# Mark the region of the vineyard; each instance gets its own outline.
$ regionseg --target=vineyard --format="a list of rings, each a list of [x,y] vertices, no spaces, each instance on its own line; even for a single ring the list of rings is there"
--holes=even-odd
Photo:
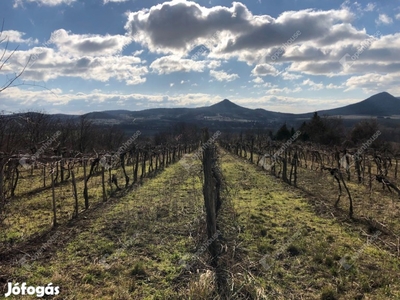
[[[44,119],[45,115],[33,113],[25,119],[17,117],[2,116],[0,123],[3,129],[1,137],[3,150],[12,149],[11,151],[0,153],[0,219],[2,228],[0,238],[1,252],[20,242],[44,233],[59,225],[77,217],[81,213],[119,193],[123,193],[143,181],[144,178],[151,177],[178,160],[199,145],[192,142],[182,142],[172,138],[168,141],[147,141],[140,138],[141,132],[137,131],[123,142],[115,143],[116,138],[123,141],[124,135],[120,132],[109,132],[109,140],[112,144],[121,146],[113,151],[107,149],[95,151],[96,142],[105,145],[104,136],[90,121],[82,119],[80,124],[66,123],[59,120]],[[22,144],[26,145],[24,151],[15,151]],[[84,151],[92,146],[95,152]],[[67,147],[69,141],[76,146]],[[20,129],[27,134],[19,133]],[[181,135],[182,140],[186,139]]]
[[[102,299],[213,299],[298,299],[299,295],[307,299],[368,299],[397,298],[400,294],[400,287],[397,281],[399,249],[399,190],[396,186],[399,156],[394,152],[375,145],[379,132],[357,147],[331,147],[311,142],[303,142],[300,130],[284,141],[272,140],[268,135],[258,132],[248,132],[235,135],[216,132],[212,135],[205,129],[200,133],[184,123],[177,132],[161,133],[150,139],[136,130],[130,137],[121,134],[119,145],[96,151],[104,141],[99,129],[87,122],[87,128],[91,128],[91,144],[82,152],[76,147],[67,148],[68,140],[79,138],[79,125],[69,132],[56,120],[45,134],[48,138],[37,144],[29,155],[18,151],[3,152],[1,158],[1,261],[2,275],[0,279],[4,289],[11,278],[16,282],[52,282],[62,289],[61,299],[86,298],[93,294]],[[315,273],[322,279],[314,284]],[[59,129],[51,134],[58,123]]]
[[[309,143],[292,143],[291,139],[286,143],[279,143],[268,140],[255,139],[254,135],[237,137],[231,140],[224,140],[219,143],[227,150],[259,166],[270,174],[281,179],[285,183],[295,186],[311,195],[320,195],[329,200],[320,202],[320,205],[338,208],[336,214],[342,214],[347,211],[350,220],[368,225],[370,231],[378,230],[385,233],[390,241],[385,244],[400,256],[399,237],[400,228],[396,218],[399,212],[400,204],[400,191],[396,184],[398,173],[399,154],[386,151],[382,152],[376,149],[358,148],[340,149]]]

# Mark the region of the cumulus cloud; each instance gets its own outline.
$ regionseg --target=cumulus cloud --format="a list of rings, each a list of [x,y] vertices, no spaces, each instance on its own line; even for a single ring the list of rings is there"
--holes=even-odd
[[[159,48],[166,52],[185,53],[194,46],[206,43],[209,38],[219,32],[215,40],[219,46],[211,53],[238,55],[240,51],[258,50],[269,48],[265,55],[271,55],[285,43],[297,32],[301,33],[294,42],[316,41],[337,40],[338,33],[332,30],[332,26],[336,24],[346,24],[355,17],[350,11],[345,9],[324,11],[305,10],[285,12],[276,18],[266,15],[253,15],[243,3],[233,2],[232,7],[217,6],[209,8],[204,7],[197,3],[190,1],[182,1],[176,0],[156,5],[148,9],[129,13],[125,27],[133,38],[139,43],[153,51]],[[355,34],[357,39],[361,38],[355,29],[347,33],[348,38]]]
[[[229,74],[223,71],[220,71],[210,70],[210,76],[215,78],[218,81],[232,81],[239,78],[239,75],[237,74]]]
[[[386,91],[394,95],[400,95],[400,88],[398,84],[400,80],[400,72],[396,71],[398,72],[390,74],[385,74],[371,73],[358,76],[352,76],[346,81],[345,86],[347,87],[345,91],[353,90],[361,88],[364,92],[368,94],[375,93],[383,91]]]
[[[22,78],[26,80],[46,81],[60,77],[77,77],[88,80],[94,80],[102,82],[106,82],[112,78],[124,82],[128,85],[134,85],[142,83],[146,81],[145,75],[149,72],[147,66],[142,64],[143,62],[140,58],[135,55],[141,55],[142,51],[136,51],[130,56],[122,56],[122,51],[124,47],[132,42],[131,38],[121,35],[112,35],[74,34],[63,29],[60,29],[53,32],[49,40],[39,45],[27,50],[19,50],[15,52],[7,64],[0,70],[4,73],[9,74],[19,70],[29,62]],[[32,39],[23,39],[23,33],[15,31],[5,31],[11,42],[33,42]],[[9,55],[11,50],[4,54]]]
[[[154,52],[180,56],[188,55],[189,51],[198,45],[205,44],[211,39],[213,42],[207,57],[217,60],[225,60],[236,59],[254,67],[250,74],[255,77],[282,74],[276,70],[276,64],[291,63],[287,71],[281,75],[286,79],[298,79],[304,74],[334,76],[359,72],[369,72],[374,66],[379,65],[379,70],[393,72],[393,66],[400,62],[397,54],[400,37],[396,35],[392,36],[375,35],[377,33],[367,33],[365,29],[358,29],[351,24],[356,17],[349,7],[349,0],[341,8],[324,11],[309,9],[297,11],[287,11],[275,18],[268,15],[253,15],[243,3],[233,2],[231,7],[220,6],[206,7],[192,1],[174,0],[153,6],[149,9],[128,13],[128,20],[125,27],[134,41]],[[352,68],[345,69],[339,61],[346,55],[351,56],[358,52],[363,48]],[[182,66],[182,63],[175,63],[175,68],[182,70],[190,69],[203,70],[200,65]],[[369,3],[364,7],[358,7],[363,11],[372,11],[376,8],[376,3]],[[390,22],[390,18],[385,15],[380,15],[381,22]],[[270,58],[279,51],[279,59],[274,60]],[[386,41],[381,45],[384,39],[391,39],[390,44]],[[389,62],[384,65],[382,61]]]
[[[268,64],[258,64],[251,72],[251,74],[254,76],[260,76],[273,75],[277,75],[278,72],[272,65]]]
[[[132,42],[132,39],[126,36],[120,35],[113,35],[77,34],[73,34],[69,31],[62,29],[60,29],[53,32],[48,42],[50,44],[54,44],[58,48],[60,52],[67,53],[78,56],[81,55],[86,55],[107,56],[121,53],[124,47]]]
[[[36,47],[28,51],[16,51],[10,60],[6,69],[1,71],[10,73],[19,69],[26,64],[27,60],[31,57],[30,63],[22,76],[23,80],[46,81],[60,77],[73,77],[96,81],[105,82],[113,78],[125,82],[128,86],[145,82],[144,76],[148,73],[147,67],[140,65],[141,60],[137,57],[131,56],[71,56],[65,53],[61,53],[52,48]]]
[[[255,76],[277,75],[276,64],[291,63],[291,71],[332,76],[356,71],[352,68],[345,71],[339,61],[346,54],[352,55],[358,51],[360,45],[374,37],[374,33],[367,33],[365,29],[357,29],[351,23],[356,17],[346,5],[339,9],[333,9],[325,11],[318,11],[311,9],[296,11],[287,11],[275,18],[268,15],[253,15],[244,4],[234,1],[231,7],[220,6],[206,7],[192,1],[175,0],[152,6],[151,8],[127,14],[128,18],[125,28],[134,41],[148,48],[151,52],[168,54],[170,56],[187,57],[192,49],[203,44],[209,45],[207,57],[216,60],[228,60],[235,59],[246,63],[254,68],[251,74]],[[397,48],[398,36],[394,44],[386,44],[380,49],[376,48],[377,42],[387,36],[382,36],[376,38],[367,48],[375,49],[366,51],[356,61],[372,64],[382,61],[377,57],[385,57],[384,60],[396,62],[400,59],[394,56]],[[280,51],[279,59],[274,61],[270,58],[278,51]],[[369,10],[376,8],[373,2],[365,8]],[[390,55],[382,55],[386,50]]]

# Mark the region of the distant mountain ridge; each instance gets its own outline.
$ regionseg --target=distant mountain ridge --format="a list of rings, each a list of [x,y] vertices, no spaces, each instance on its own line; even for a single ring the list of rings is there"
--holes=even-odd
[[[230,131],[242,131],[256,127],[261,128],[277,128],[286,122],[289,126],[298,126],[298,124],[312,117],[315,112],[300,114],[296,114],[275,112],[259,108],[255,109],[246,108],[238,105],[225,98],[224,100],[210,106],[191,108],[156,108],[139,111],[119,110],[114,110],[86,113],[88,114],[82,115],[91,120],[96,124],[107,126],[110,125],[118,125],[130,132],[139,129],[143,132],[152,134],[161,130],[166,130],[179,122],[193,123],[200,127],[208,127],[211,129]],[[390,116],[400,115],[400,97],[395,97],[385,91],[372,96],[360,102],[342,107],[331,109],[318,111],[318,115],[341,116],[347,120],[348,125],[355,120],[359,119],[372,117],[389,119]],[[80,116],[76,115],[68,115],[58,114],[53,116],[62,119],[73,119],[78,120]],[[400,121],[394,118],[390,121],[396,126]]]
[[[255,109],[246,108],[238,105],[225,98],[224,100],[210,106],[191,108],[158,108],[139,111],[107,111],[101,112],[103,117],[99,117],[98,113],[90,113],[86,116],[99,124],[119,124],[124,127],[130,127],[134,126],[140,128],[144,131],[148,130],[152,133],[169,128],[178,122],[194,123],[200,127],[208,127],[211,129],[237,132],[250,129],[255,127],[276,129],[284,123],[295,127],[305,120],[310,119],[314,113],[296,114],[275,112],[259,108]],[[388,117],[394,115],[400,115],[400,99],[393,96],[385,91],[377,94],[357,103],[333,109],[318,111],[319,115],[337,116],[341,116],[346,120],[346,126],[351,126],[357,120],[364,118],[377,117]],[[397,124],[398,120],[390,120]]]
[[[252,109],[243,107],[236,104],[227,99],[223,100],[210,106],[191,108],[159,108],[147,109],[139,111],[121,110],[111,110],[92,112],[82,115],[92,119],[118,119],[122,116],[129,117],[147,117],[153,115],[163,115],[172,117],[177,116],[187,115],[191,117],[201,114],[213,114],[217,115],[225,114],[227,117],[235,115],[237,117],[251,116],[255,119],[267,117],[278,118],[291,118],[312,116],[313,112],[296,114],[292,113],[284,113],[271,111],[260,108]],[[337,108],[317,111],[319,115],[340,116],[352,115],[379,116],[385,116],[400,115],[400,97],[396,97],[386,92],[381,92],[357,103]],[[71,118],[80,117],[78,115],[55,114],[52,116],[63,118]]]
[[[148,109],[140,111],[117,110],[113,111],[94,112],[86,114],[89,118],[97,119],[102,118],[118,117],[122,115],[130,115],[140,117],[147,117],[154,115],[169,117],[174,118],[177,116],[182,117],[194,117],[206,114],[210,117],[215,116],[223,116],[229,118],[243,118],[250,117],[255,120],[266,118],[291,118],[312,116],[313,112],[297,114],[289,113],[283,113],[266,110],[261,108],[253,109],[243,107],[236,104],[227,99],[210,106],[193,108],[162,108]],[[377,117],[382,116],[400,115],[400,97],[396,97],[386,92],[381,92],[357,103],[337,108],[317,111],[319,115],[340,116],[356,115],[363,116],[373,116]]]

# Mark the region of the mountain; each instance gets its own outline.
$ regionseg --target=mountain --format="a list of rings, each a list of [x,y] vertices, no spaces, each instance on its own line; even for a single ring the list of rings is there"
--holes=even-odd
[[[396,115],[400,115],[400,98],[397,98],[386,92],[383,92],[372,96],[360,102],[342,107],[328,110],[324,110],[317,112],[321,115],[343,115],[341,116],[352,115],[367,116],[378,117]]]
[[[116,124],[135,121],[139,123],[147,121],[164,123],[167,122],[195,122],[205,126],[204,122],[234,122],[245,123],[256,122],[269,125],[276,123],[282,123],[286,121],[303,120],[312,116],[314,112],[299,114],[295,114],[275,112],[262,109],[251,109],[240,106],[226,99],[210,106],[191,108],[160,108],[148,109],[140,111],[114,110],[99,112],[92,112],[85,115],[97,123],[112,123]],[[395,97],[386,92],[382,92],[357,103],[333,109],[317,111],[319,115],[337,116],[380,117],[395,115],[400,115],[400,97]]]
[[[226,112],[231,111],[238,111],[249,110],[249,109],[242,107],[234,103],[227,99],[224,99],[224,100],[215,104],[210,106],[209,108],[210,110]]]
[[[286,122],[288,126],[298,127],[304,121],[311,118],[314,112],[302,114],[295,114],[275,112],[259,108],[257,109],[251,109],[240,106],[226,99],[210,106],[191,108],[160,108],[148,109],[140,111],[118,110],[113,110],[97,112],[93,112],[83,115],[96,124],[105,126],[112,125],[117,125],[128,132],[134,132],[139,129],[145,134],[154,134],[155,132],[168,130],[173,127],[175,123],[183,122],[196,124],[199,127],[208,127],[212,130],[231,131],[244,131],[255,127],[262,128],[276,129]],[[382,92],[357,103],[338,108],[318,111],[319,116],[327,115],[330,116],[342,116],[345,125],[350,126],[359,120],[363,118],[377,117],[391,126],[397,127],[399,122],[398,117],[392,118],[389,116],[400,115],[400,97],[395,97],[386,92]],[[62,119],[66,119],[79,120],[80,116],[58,114],[52,116]]]
[[[243,131],[254,127],[276,129],[286,122],[288,126],[298,127],[300,123],[312,117],[314,112],[303,114],[295,114],[275,112],[262,109],[251,109],[240,106],[226,99],[210,106],[191,108],[158,108],[139,111],[106,111],[102,112],[103,118],[99,113],[95,113],[92,118],[96,123],[105,125],[112,124],[118,124],[124,128],[129,128],[130,131],[136,128],[150,134],[162,130],[166,130],[179,122],[193,123],[200,127],[208,127],[212,130],[231,131]],[[357,103],[338,108],[318,111],[319,115],[338,116],[342,116],[346,126],[351,126],[360,119],[374,117],[386,117],[394,115],[400,115],[400,99],[393,96],[386,92],[382,92]],[[387,120],[396,126],[398,125],[398,120]]]
[[[114,116],[108,112],[92,112],[85,115],[90,119],[96,120],[97,119],[113,119],[116,117]]]

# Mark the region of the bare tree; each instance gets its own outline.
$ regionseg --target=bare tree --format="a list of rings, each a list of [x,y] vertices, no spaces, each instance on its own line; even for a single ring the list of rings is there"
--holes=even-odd
[[[88,115],[82,115],[79,119],[79,121],[77,125],[77,139],[78,149],[81,153],[85,153],[85,151],[89,150],[90,145],[93,144],[92,133],[93,135],[93,124],[91,120],[89,119]]]
[[[19,47],[19,46],[15,47],[10,53],[8,53],[9,39],[7,36],[3,36],[4,32],[4,19],[3,19],[0,31],[0,44],[4,42],[5,42],[5,47],[1,54],[0,55],[0,71],[3,69],[6,64],[11,58],[15,53]],[[14,83],[24,72],[31,59],[31,56],[26,63],[20,71],[15,73],[9,78],[7,78],[6,82],[2,85],[0,85],[0,92],[2,92],[11,86],[13,86]]]

